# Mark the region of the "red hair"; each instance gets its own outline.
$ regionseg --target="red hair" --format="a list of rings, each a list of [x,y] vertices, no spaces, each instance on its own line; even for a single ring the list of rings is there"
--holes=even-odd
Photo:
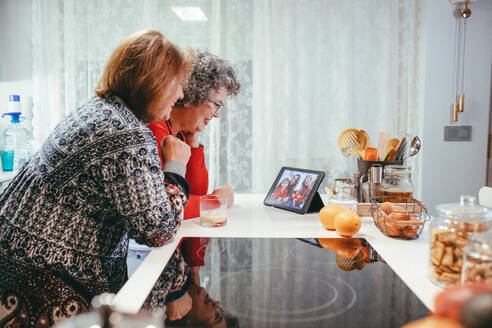
[[[130,108],[138,118],[143,118],[148,107],[155,97],[164,93],[173,79],[177,76],[180,82],[190,73],[192,59],[190,53],[184,53],[158,31],[150,30],[137,32],[131,35],[118,45],[111,55],[95,90],[96,95],[103,97],[115,95],[122,99]]]

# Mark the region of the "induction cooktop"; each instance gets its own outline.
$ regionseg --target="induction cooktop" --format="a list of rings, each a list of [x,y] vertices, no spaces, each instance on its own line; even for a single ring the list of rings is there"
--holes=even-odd
[[[405,323],[427,316],[428,310],[404,283],[364,239],[350,238],[300,239],[273,239],[211,238],[206,249],[205,264],[200,271],[200,281],[212,300],[220,302],[221,308],[235,318],[241,327],[399,327]]]

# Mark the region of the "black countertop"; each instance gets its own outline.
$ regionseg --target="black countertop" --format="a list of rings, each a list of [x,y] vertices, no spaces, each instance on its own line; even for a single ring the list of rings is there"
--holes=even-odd
[[[200,271],[201,283],[208,292],[211,298],[221,302],[221,307],[238,320],[241,327],[397,327],[427,315],[427,309],[364,239],[263,239],[211,238],[206,250],[205,265]]]

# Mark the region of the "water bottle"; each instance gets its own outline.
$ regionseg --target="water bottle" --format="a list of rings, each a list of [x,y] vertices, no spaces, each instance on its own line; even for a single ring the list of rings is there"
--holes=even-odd
[[[10,126],[4,130],[1,154],[2,164],[2,171],[11,171],[19,169],[30,157],[31,140],[29,131],[20,124],[21,112],[11,112],[2,114],[2,118],[7,115],[11,116]]]
[[[22,105],[20,101],[20,95],[14,94],[10,94],[9,97],[8,112],[22,112]]]

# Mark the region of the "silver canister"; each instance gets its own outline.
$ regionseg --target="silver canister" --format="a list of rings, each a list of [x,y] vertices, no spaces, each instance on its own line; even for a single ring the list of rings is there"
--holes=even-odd
[[[381,165],[373,165],[371,169],[371,178],[369,195],[370,197],[370,201],[372,201],[377,197],[379,196],[380,187],[382,180],[383,173],[383,169]]]

